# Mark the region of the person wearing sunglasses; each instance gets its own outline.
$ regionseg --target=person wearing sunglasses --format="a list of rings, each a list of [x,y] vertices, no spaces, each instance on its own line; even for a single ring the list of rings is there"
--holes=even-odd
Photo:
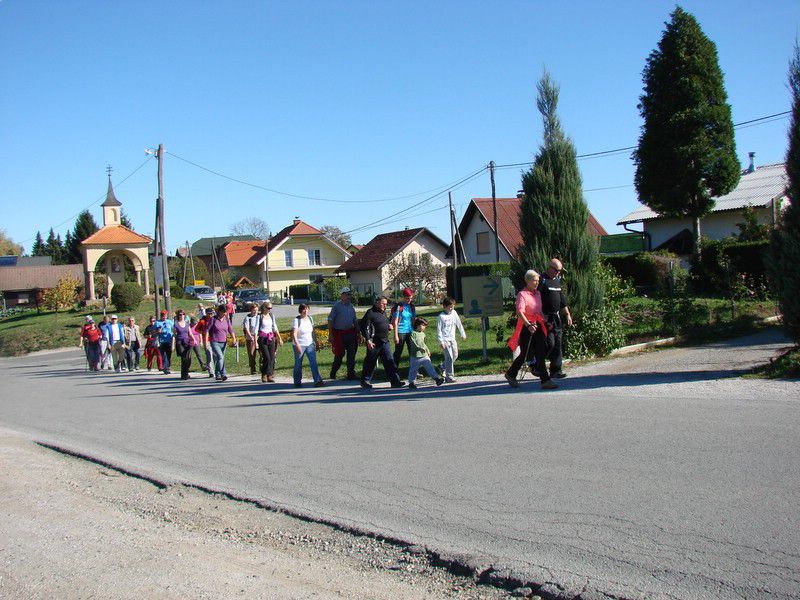
[[[541,278],[539,289],[541,295],[542,311],[547,324],[548,336],[548,346],[550,350],[548,356],[550,362],[549,373],[551,378],[556,379],[566,377],[562,370],[562,362],[563,354],[562,350],[563,326],[572,326],[572,317],[568,305],[567,299],[563,289],[561,276],[563,271],[563,266],[560,260],[554,258],[549,261],[547,269]]]

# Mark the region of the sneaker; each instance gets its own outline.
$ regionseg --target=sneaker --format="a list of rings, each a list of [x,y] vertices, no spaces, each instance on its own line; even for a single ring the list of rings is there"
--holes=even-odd
[[[215,379],[215,381],[222,381],[222,378],[220,376],[216,376]]]
[[[418,389],[416,384],[413,382],[409,382],[408,387],[410,389]]]
[[[222,382],[227,381],[228,378],[227,375],[223,375],[221,378]]]
[[[454,383],[458,380],[454,377],[445,377],[445,382],[448,383]]]
[[[213,378],[216,376],[211,372],[209,372],[208,375],[209,378]],[[219,379],[218,377],[217,379]]]
[[[372,389],[373,387],[370,383],[364,380],[361,380],[360,382],[360,386],[365,389]]]
[[[542,381],[541,384],[541,389],[550,390],[558,389],[559,386],[554,382],[553,383],[552,379],[547,379],[549,380]]]
[[[268,375],[266,380],[269,382],[274,383],[275,381],[273,377],[273,376]]]
[[[436,386],[441,386],[445,381],[443,377],[440,377],[435,380]]]
[[[402,381],[400,381],[396,383],[392,383],[391,386],[393,388],[398,388],[396,389],[402,388],[406,386],[406,382]]]
[[[556,372],[558,373],[553,373],[551,374],[551,378],[556,379],[562,379],[568,376],[567,375],[567,374],[563,372]]]
[[[515,377],[510,376],[507,372],[504,376],[507,381],[512,388],[518,388],[519,384]]]
[[[314,387],[318,388],[320,387],[324,387],[325,385],[324,381],[322,380],[315,382]]]
[[[262,383],[266,383],[267,381],[267,377],[266,375],[262,375],[261,377],[261,381]]]
[[[147,370],[149,372],[151,372],[152,368],[150,367],[148,367]]]

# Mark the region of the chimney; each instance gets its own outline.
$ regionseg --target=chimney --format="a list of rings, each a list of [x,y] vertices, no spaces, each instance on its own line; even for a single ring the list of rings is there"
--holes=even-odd
[[[749,152],[748,154],[750,163],[748,168],[745,173],[753,173],[755,170],[755,165],[754,161],[755,157],[755,152]]]
[[[301,221],[299,217],[300,216],[295,216],[293,222],[294,225],[298,225]]]

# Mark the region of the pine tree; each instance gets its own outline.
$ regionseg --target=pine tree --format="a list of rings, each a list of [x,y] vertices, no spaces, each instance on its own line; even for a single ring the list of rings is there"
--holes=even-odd
[[[640,200],[659,214],[672,217],[688,217],[692,219],[695,238],[695,252],[699,253],[700,219],[711,211],[715,204],[714,197],[728,193],[737,186],[741,173],[737,157],[731,115],[715,45],[703,32],[693,15],[678,7],[672,14],[656,50],[649,55],[643,74],[644,88],[638,107],[644,122],[638,145],[633,155],[636,166],[635,183]]]
[[[43,256],[46,254],[44,241],[40,232],[37,230],[34,242],[31,249],[31,256]]]
[[[119,209],[121,210],[120,215],[120,224],[130,229],[133,229],[133,226],[128,215],[127,214],[123,209]]]
[[[70,237],[69,244],[65,249],[68,262],[75,264],[83,262],[83,255],[80,247],[80,243],[98,230],[99,228],[92,215],[88,210],[84,210],[77,217]]]
[[[52,264],[62,264],[64,252],[64,250],[60,235],[56,236],[53,229],[51,228],[47,239],[45,243],[45,254],[51,257]]]
[[[571,140],[565,135],[556,111],[560,89],[546,71],[537,85],[537,107],[542,116],[544,125],[544,139],[532,167],[522,178],[523,198],[521,202],[520,223],[523,242],[513,267],[514,281],[521,286],[525,270],[532,268],[542,272],[551,258],[558,258],[563,262],[565,270],[564,282],[573,314],[578,315],[600,306],[602,291],[593,274],[598,259],[596,243],[587,232],[589,212],[582,193],[582,180],[578,167],[576,150]]]
[[[796,342],[800,344],[800,271],[797,266],[800,262],[800,47],[796,41],[789,71],[789,86],[792,97],[792,115],[788,134],[789,142],[786,159],[786,167],[788,178],[787,195],[791,204],[783,211],[779,228],[774,232],[772,248],[773,252],[774,275],[776,280],[784,324]]]

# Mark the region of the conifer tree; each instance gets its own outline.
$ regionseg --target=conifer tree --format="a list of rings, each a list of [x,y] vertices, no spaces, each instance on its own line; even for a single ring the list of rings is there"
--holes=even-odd
[[[644,89],[638,108],[644,120],[638,146],[633,155],[636,164],[635,183],[640,201],[661,215],[673,217],[688,217],[693,221],[695,253],[699,253],[700,219],[711,211],[715,205],[714,197],[729,193],[738,183],[741,173],[736,151],[731,115],[715,45],[703,32],[694,16],[680,8],[676,7],[657,47],[649,56],[643,73]]]
[[[31,249],[31,256],[43,256],[46,254],[44,241],[40,231],[37,230],[34,242]]]
[[[56,236],[53,229],[51,228],[47,239],[45,243],[45,254],[51,257],[52,264],[62,264],[63,262],[64,250],[62,241],[60,235]]]
[[[563,130],[557,112],[559,88],[546,70],[537,85],[537,107],[542,116],[544,127],[544,139],[532,166],[522,177],[523,198],[521,202],[520,221],[523,243],[518,252],[518,259],[512,267],[515,282],[521,286],[524,272],[531,268],[543,273],[550,258],[558,258],[563,262],[565,270],[564,282],[573,314],[578,315],[600,306],[602,291],[598,282],[592,275],[598,260],[597,247],[587,230],[589,212],[582,193],[582,179],[578,167],[575,147]]]
[[[80,246],[80,243],[98,230],[99,228],[92,215],[88,210],[83,210],[77,217],[70,237],[69,244],[65,249],[68,262],[75,264],[83,262],[83,257]]]
[[[121,209],[120,216],[120,224],[130,229],[133,229],[133,226],[128,215],[127,214],[123,209]]]
[[[800,262],[800,47],[796,41],[789,71],[789,87],[792,98],[792,112],[788,136],[789,145],[786,158],[786,167],[788,178],[787,194],[790,204],[782,213],[779,229],[775,230],[772,244],[774,261],[773,267],[776,280],[784,324],[796,342],[800,344],[800,270],[798,266]]]

